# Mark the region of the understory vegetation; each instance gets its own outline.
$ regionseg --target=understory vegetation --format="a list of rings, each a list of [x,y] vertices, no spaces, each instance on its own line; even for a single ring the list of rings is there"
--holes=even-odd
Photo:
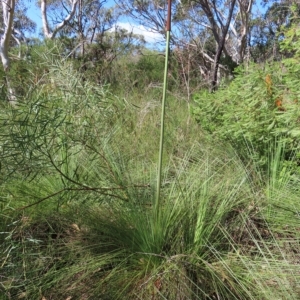
[[[17,106],[1,101],[0,120],[0,299],[82,300],[87,299],[168,299],[172,300],[197,299],[227,300],[238,299],[300,299],[300,239],[299,102],[299,55],[276,62],[261,64],[249,63],[237,68],[231,82],[222,83],[215,93],[202,91],[194,93],[193,102],[187,101],[187,94],[182,87],[176,87],[176,75],[170,74],[170,86],[167,96],[166,120],[161,197],[158,211],[155,206],[160,118],[161,86],[157,85],[161,73],[160,56],[142,58],[137,65],[121,60],[115,65],[118,85],[98,83],[78,69],[76,64],[61,54],[59,44],[41,45],[31,58],[36,64],[21,71],[23,62],[15,65],[11,72],[22,75],[23,84],[14,83],[19,96]],[[298,46],[295,42],[290,46],[288,39],[282,45],[283,49],[294,53]],[[129,74],[122,83],[120,66],[127,66]]]

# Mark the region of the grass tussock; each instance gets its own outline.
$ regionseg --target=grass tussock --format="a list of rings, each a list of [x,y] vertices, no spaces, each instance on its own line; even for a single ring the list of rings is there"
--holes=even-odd
[[[15,108],[6,108],[1,111],[3,131],[0,137],[2,155],[5,166],[1,175],[0,224],[0,299],[82,299],[213,299],[299,299],[299,257],[298,192],[297,183],[284,164],[280,164],[280,149],[270,158],[269,173],[262,173],[254,166],[241,160],[230,146],[207,138],[190,117],[187,103],[173,95],[169,102],[166,115],[167,121],[160,210],[155,209],[156,168],[160,115],[156,91],[142,96],[138,94],[126,99],[114,95],[103,87],[90,87],[88,82],[80,81],[80,75],[69,76],[69,83],[61,79],[74,72],[68,65],[61,66],[55,59],[42,85],[34,87],[22,104]],[[50,83],[56,86],[55,93],[47,88]]]

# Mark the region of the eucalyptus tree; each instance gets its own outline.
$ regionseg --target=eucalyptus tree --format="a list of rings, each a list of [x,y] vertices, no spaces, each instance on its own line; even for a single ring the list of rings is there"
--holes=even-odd
[[[2,63],[6,77],[8,96],[10,102],[15,105],[16,99],[15,93],[11,85],[10,81],[7,75],[9,70],[10,64],[9,54],[8,53],[10,45],[10,42],[13,30],[13,21],[15,9],[15,4],[16,6],[15,0],[1,0],[2,8],[2,32],[0,40],[0,54]]]
[[[92,44],[96,36],[103,35],[112,28],[117,18],[113,8],[108,8],[103,5],[108,1],[106,0],[54,0],[46,2],[46,0],[41,0],[40,3],[43,25],[43,33],[46,38],[53,39],[59,35],[65,37],[71,38],[76,40],[77,44],[76,48],[80,48],[80,52],[82,56],[85,54],[85,48],[86,44]]]
[[[251,16],[254,0],[197,0],[193,1],[189,0],[183,0],[178,7],[176,18],[178,25],[189,39],[184,42],[191,45],[193,50],[202,53],[202,56],[210,67],[202,68],[206,78],[209,78],[211,85],[211,89],[215,89],[218,81],[219,67],[224,70],[227,68],[229,72],[235,66],[243,62],[247,53],[249,30]],[[182,22],[184,24],[193,24],[189,26],[181,26]],[[189,30],[195,27],[199,30]]]
[[[25,1],[20,0],[15,2],[15,6],[13,16],[12,31],[11,35],[10,46],[14,46],[16,45],[20,46],[28,41],[27,34],[30,33],[34,33],[36,28],[36,23],[32,20],[26,15],[28,8],[28,3],[25,3]],[[0,14],[0,29],[3,34],[5,26],[4,20],[3,7],[4,3],[9,3],[5,1],[0,8],[1,13]],[[21,58],[21,51],[19,51],[19,58]]]
[[[192,49],[198,48],[200,43],[200,51],[204,52],[206,57],[210,62],[214,61],[214,71],[215,69],[216,58],[219,54],[218,49],[223,48],[221,60],[234,65],[243,63],[245,59],[249,59],[252,49],[262,44],[267,44],[278,45],[279,32],[282,25],[287,25],[291,19],[291,7],[293,6],[299,10],[299,1],[295,0],[264,0],[262,5],[259,1],[255,0],[182,0],[177,6],[177,12],[178,26],[185,32],[190,31],[184,36],[189,36],[188,42],[194,46]],[[254,10],[255,6],[264,12],[258,14]],[[212,36],[215,43],[214,47],[210,43]],[[277,47],[273,47],[273,55],[277,51]],[[226,24],[230,25],[226,33]],[[185,26],[180,26],[182,22]],[[206,38],[203,41],[204,34]]]
[[[8,56],[8,50],[10,46],[21,45],[21,43],[27,41],[26,34],[31,33],[35,31],[36,26],[35,22],[30,19],[26,14],[28,8],[24,2],[25,1],[11,1],[3,0],[0,9],[0,30],[2,37],[2,52],[5,57],[6,55],[5,64],[9,63]],[[19,53],[19,58],[21,58],[21,53]],[[5,68],[9,68],[6,65]],[[6,42],[4,43],[5,38]]]
[[[17,45],[19,46],[19,60],[21,57],[21,43],[27,41],[26,36],[26,32],[34,32],[36,24],[26,15],[27,6],[25,2],[21,0],[2,0],[0,10],[0,29],[1,33],[0,44],[0,54],[1,60],[6,77],[6,83],[8,92],[7,97],[11,104],[16,104],[16,96],[15,91],[13,87],[9,78],[10,61],[9,52],[10,47]]]
[[[123,82],[133,84],[134,80],[130,81],[133,70],[132,69],[132,62],[138,61],[141,52],[144,47],[145,43],[143,36],[138,35],[119,26],[116,26],[103,34],[100,32],[95,35],[93,43],[87,43],[84,57],[76,60],[81,63],[80,68],[85,74],[87,76],[95,82],[99,84],[108,83],[118,85],[125,83]],[[126,70],[126,76],[123,75]]]
[[[13,22],[15,7],[15,0],[2,0],[2,20],[3,32],[1,36],[0,43],[0,54],[3,67],[5,72],[9,71],[10,62],[8,54],[9,47],[13,29]]]
[[[86,46],[95,42],[96,36],[99,40],[99,36],[103,37],[106,33],[112,29],[117,20],[117,16],[115,12],[113,7],[105,7],[106,0],[80,0],[73,19],[69,21],[63,31],[63,34],[67,36],[74,36],[80,48],[80,52],[81,56],[85,55]]]
[[[48,4],[46,0],[40,0],[40,5],[43,27],[43,31],[45,38],[50,39],[54,39],[57,34],[60,30],[62,30],[73,17],[75,13],[77,5],[81,0],[70,0],[66,1],[62,0],[52,0]],[[51,22],[52,23],[48,22],[50,17]]]
[[[280,53],[279,48],[280,40],[282,40],[284,36],[283,30],[285,27],[289,27],[294,23],[299,21],[300,11],[300,2],[289,0],[282,0],[280,1],[270,1],[269,4],[264,13],[253,19],[251,24],[249,41],[251,57],[254,61],[259,62],[271,59],[280,60],[283,53]]]
[[[225,60],[237,63],[242,63],[245,57],[247,46],[247,38],[249,30],[249,24],[254,0],[179,0],[173,3],[173,21],[174,23],[171,42],[178,47],[188,48],[201,54],[201,56],[210,66],[207,75],[214,87],[222,55],[227,58]],[[158,0],[153,1],[145,0],[125,0],[118,4],[121,10],[137,20],[140,24],[145,24],[150,28],[164,35],[164,29],[166,18],[166,9],[164,1]],[[211,41],[207,44],[207,37]],[[210,49],[205,48],[210,44]],[[205,36],[204,40],[201,38]],[[214,45],[210,42],[213,41]]]

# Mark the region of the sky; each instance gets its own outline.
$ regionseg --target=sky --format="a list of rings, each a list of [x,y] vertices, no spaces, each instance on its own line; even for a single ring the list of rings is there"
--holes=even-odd
[[[154,32],[150,30],[144,26],[136,23],[131,19],[127,18],[126,16],[122,16],[117,23],[116,26],[123,28],[127,30],[136,34],[143,35],[147,43],[147,46],[151,48],[156,47],[161,48],[164,42],[164,39],[160,33]],[[28,15],[32,20],[36,22],[37,26],[37,29],[34,36],[38,37],[42,30],[42,24],[41,17],[40,8],[35,5],[34,1],[29,1],[29,10],[27,11]],[[263,13],[266,9],[266,8],[256,4],[253,8],[253,13]],[[108,0],[103,6],[110,7],[115,6],[115,0]]]
[[[144,36],[146,41],[150,46],[163,41],[161,34],[152,31],[146,28],[145,26],[134,23],[133,20],[131,20],[125,17],[123,17],[117,22],[116,26],[123,28],[131,32],[131,31],[136,34],[142,35]],[[32,1],[27,12],[27,14],[37,25],[37,29],[34,36],[38,36],[42,29],[42,25],[41,14],[39,7],[37,7]],[[109,0],[106,5],[107,7],[114,6],[114,2],[110,0]]]
[[[37,29],[35,35],[37,36],[40,31],[41,31],[42,25],[41,14],[39,9],[35,4],[31,2],[31,3],[27,12],[28,17],[34,21],[37,25]]]

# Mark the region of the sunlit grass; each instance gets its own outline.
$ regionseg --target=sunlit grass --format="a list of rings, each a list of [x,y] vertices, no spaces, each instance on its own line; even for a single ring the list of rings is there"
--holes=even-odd
[[[298,184],[282,160],[280,147],[271,150],[268,170],[260,170],[255,163],[242,161],[229,145],[207,138],[190,117],[187,103],[179,98],[172,97],[167,109],[166,133],[160,209],[158,215],[154,207],[160,114],[156,91],[132,95],[128,98],[113,95],[103,87],[94,87],[80,81],[66,61],[61,67],[54,59],[54,67],[49,72],[49,82],[35,88],[23,104],[16,108],[1,112],[3,129],[1,139],[3,171],[1,175],[0,268],[0,299],[68,299],[190,299],[299,299],[299,265]],[[58,89],[52,92],[47,88],[50,83]],[[70,81],[62,82],[68,74]]]

